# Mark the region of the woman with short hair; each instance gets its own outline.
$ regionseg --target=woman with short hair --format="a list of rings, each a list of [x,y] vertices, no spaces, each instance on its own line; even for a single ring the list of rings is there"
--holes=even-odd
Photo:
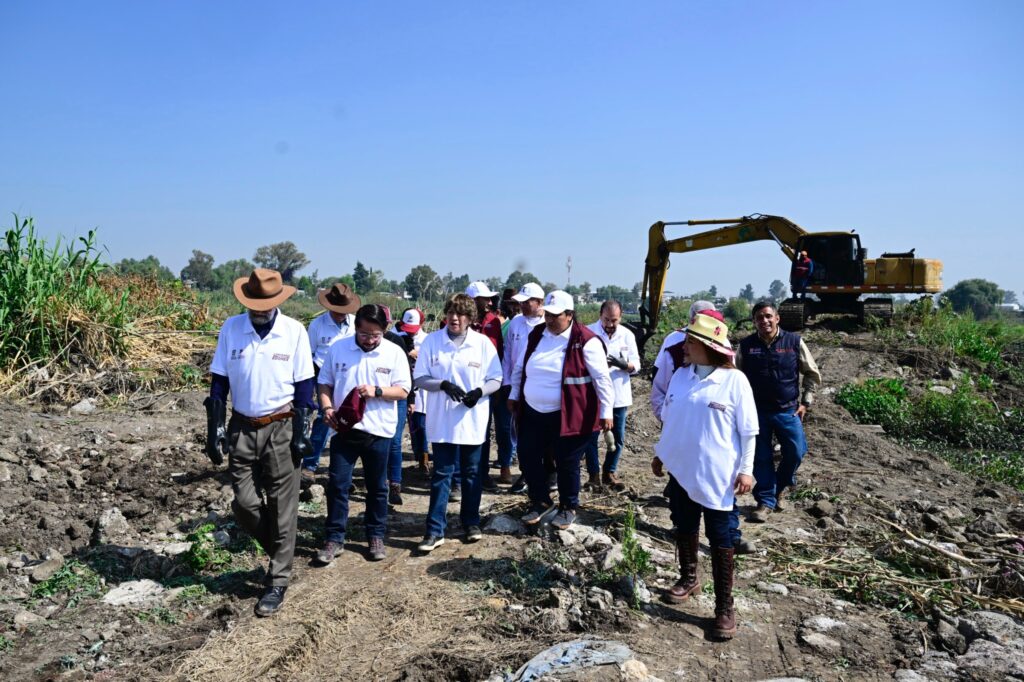
[[[753,455],[758,426],[756,406],[748,379],[731,363],[734,353],[728,340],[728,328],[720,312],[709,310],[696,314],[688,329],[684,349],[688,363],[675,370],[668,385],[661,411],[663,427],[652,464],[654,474],[661,477],[666,469],[670,476],[668,489],[672,522],[676,527],[676,540],[680,563],[680,580],[666,592],[665,599],[672,603],[682,603],[701,588],[697,576],[700,520],[704,518],[706,535],[710,543],[716,603],[713,636],[725,639],[735,636],[736,624],[732,594],[734,567],[734,549],[729,523],[736,495],[749,492],[753,486]]]

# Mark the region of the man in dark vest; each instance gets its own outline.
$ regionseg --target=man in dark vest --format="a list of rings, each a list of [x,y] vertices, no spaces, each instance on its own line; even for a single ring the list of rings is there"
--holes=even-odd
[[[759,429],[756,444],[753,473],[756,481],[753,491],[757,506],[748,519],[753,522],[765,522],[773,511],[782,511],[786,488],[795,485],[795,474],[807,450],[802,421],[813,400],[815,389],[822,380],[815,362],[802,338],[797,334],[779,328],[779,316],[771,302],[762,301],[755,305],[752,312],[756,332],[740,342],[734,364],[746,374],[753,390],[758,413]],[[774,461],[773,434],[781,445],[781,461],[777,468]]]
[[[522,520],[529,525],[539,524],[554,511],[544,464],[545,452],[552,449],[556,463],[559,509],[550,522],[555,528],[566,529],[574,522],[579,501],[581,458],[595,431],[613,429],[614,394],[604,343],[595,333],[575,320],[573,297],[566,292],[557,290],[548,294],[543,305],[544,323],[531,329],[521,355],[514,360],[508,405],[510,412],[517,416],[520,464],[526,477],[531,507]]]

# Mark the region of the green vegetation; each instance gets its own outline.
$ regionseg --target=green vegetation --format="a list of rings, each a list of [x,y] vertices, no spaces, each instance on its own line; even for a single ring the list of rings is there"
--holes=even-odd
[[[142,622],[152,623],[164,625],[173,625],[180,622],[180,616],[176,613],[166,607],[162,606],[140,611],[136,613],[137,618]]]
[[[891,328],[880,330],[880,337],[889,343],[905,345],[908,331],[916,342],[928,348],[943,351],[952,357],[968,358],[982,364],[984,371],[1005,369],[1020,366],[1007,356],[1019,355],[1024,346],[1024,325],[1014,324],[1004,319],[977,321],[969,311],[959,315],[949,305],[933,310],[930,299],[904,307]]]
[[[68,595],[68,607],[72,607],[83,599],[97,597],[102,593],[103,583],[101,576],[88,566],[75,559],[67,561],[52,577],[34,586],[31,596],[36,599]]]
[[[651,561],[651,553],[640,545],[636,531],[636,524],[635,509],[630,503],[625,512],[623,522],[622,545],[623,557],[614,568],[614,574],[629,576],[635,584],[637,580],[644,578],[653,573],[655,568]],[[634,607],[639,609],[640,605],[634,590]]]
[[[230,564],[232,560],[231,553],[217,546],[212,536],[215,527],[212,523],[200,526],[187,536],[186,540],[192,543],[190,550],[184,554],[185,561],[190,568],[197,573]]]
[[[0,655],[14,648],[14,643],[5,636],[0,634]]]

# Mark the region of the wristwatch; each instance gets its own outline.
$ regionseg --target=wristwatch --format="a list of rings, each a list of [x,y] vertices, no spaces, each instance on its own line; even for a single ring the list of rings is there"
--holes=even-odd
[[[379,386],[378,385],[375,389],[375,394],[374,394],[376,398],[381,398],[383,395],[383,389]]]

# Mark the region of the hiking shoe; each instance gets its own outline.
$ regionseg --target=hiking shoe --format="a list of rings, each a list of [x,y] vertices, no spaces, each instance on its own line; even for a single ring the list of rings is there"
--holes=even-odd
[[[343,552],[344,547],[343,542],[328,541],[322,549],[317,552],[316,559],[317,563],[325,566],[328,565]]]
[[[401,506],[403,503],[401,492],[402,488],[401,483],[393,482],[389,484],[388,503],[393,506]]]
[[[527,484],[523,475],[520,475],[512,485],[509,490],[510,493],[517,494],[521,494],[526,492],[527,488]]]
[[[759,503],[755,510],[749,515],[748,520],[749,522],[758,523],[765,523],[772,512],[772,508],[771,508]]]
[[[287,587],[281,586],[267,588],[256,605],[254,611],[256,616],[261,617],[265,617],[270,616],[280,610],[283,604]]]
[[[307,488],[315,482],[315,469],[302,468],[300,475],[300,486],[303,488]]]
[[[498,488],[497,484],[494,480],[490,475],[486,475],[483,479],[482,484],[482,488],[484,492],[488,492],[490,493],[497,492]]]
[[[554,473],[549,474],[547,479],[548,487],[548,491],[558,491],[558,486],[557,473],[553,472]]]
[[[784,488],[784,489],[778,492],[776,496],[776,503],[773,511],[779,512],[784,511],[787,505],[787,500],[788,488]]]
[[[543,517],[555,509],[553,503],[547,503],[543,505],[536,505],[531,507],[530,511],[521,518],[522,522],[527,525],[535,525],[539,523]]]
[[[625,490],[625,486],[614,472],[606,472],[602,474],[602,484],[608,487],[613,491],[620,492]]]
[[[417,547],[417,550],[421,552],[427,553],[443,544],[445,541],[444,537],[430,534],[427,534]]]
[[[373,537],[369,539],[369,553],[371,561],[380,561],[386,558],[386,552],[383,537]]]
[[[457,502],[461,501],[462,496],[461,485],[453,485],[450,490],[449,497],[449,502]]]
[[[465,536],[466,542],[472,543],[477,542],[482,539],[483,535],[482,531],[480,527],[475,525],[470,525],[466,530]]]
[[[734,553],[737,555],[742,555],[753,554],[757,552],[756,544],[752,541],[745,538],[742,538],[733,542]]]
[[[584,487],[591,491],[600,491],[602,486],[601,485],[601,479],[599,474],[595,473],[589,473],[588,476],[588,480]]]
[[[514,480],[510,467],[501,467],[500,474],[498,480],[498,482],[505,485],[512,484]]]
[[[576,518],[576,510],[566,508],[564,509],[560,509],[551,520],[551,525],[556,528],[562,530],[568,529],[574,522]]]

